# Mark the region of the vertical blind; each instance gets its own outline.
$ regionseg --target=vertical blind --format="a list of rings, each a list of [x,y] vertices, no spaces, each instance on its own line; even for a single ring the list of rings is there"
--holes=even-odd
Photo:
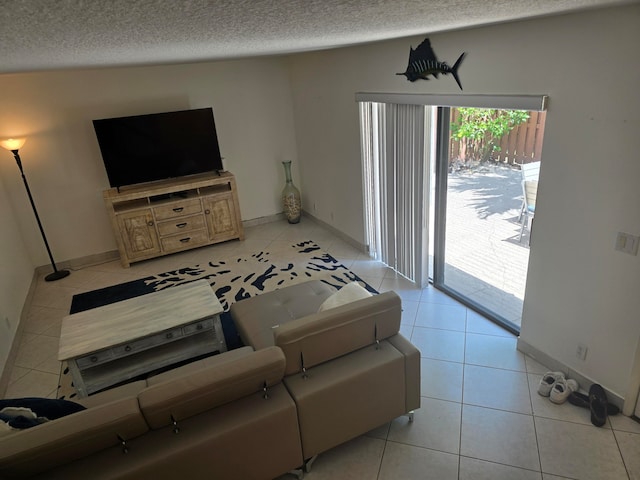
[[[366,236],[370,254],[395,270],[421,287],[426,286],[428,281],[428,227],[429,169],[431,145],[432,119],[431,107],[420,105],[360,102],[361,133]]]

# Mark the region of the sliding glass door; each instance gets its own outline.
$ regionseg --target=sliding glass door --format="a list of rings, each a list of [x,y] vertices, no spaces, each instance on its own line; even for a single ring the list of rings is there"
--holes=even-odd
[[[531,237],[533,229],[546,105],[546,96],[423,95],[362,93],[355,96],[360,106],[366,239],[371,254],[422,288],[426,285],[427,273],[434,286],[515,333],[520,329]],[[454,108],[437,105],[459,105]]]
[[[544,113],[513,110],[496,110],[472,108],[440,108],[438,120],[438,151],[435,169],[434,222],[432,233],[434,237],[434,257],[433,282],[435,286],[512,331],[519,333],[529,257],[529,248],[535,210],[535,202],[544,124]],[[525,185],[534,193],[534,200],[527,203],[525,196]]]

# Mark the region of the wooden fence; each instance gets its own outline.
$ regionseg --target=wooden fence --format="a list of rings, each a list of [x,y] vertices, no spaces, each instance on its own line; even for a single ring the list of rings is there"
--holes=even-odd
[[[519,164],[528,163],[541,160],[541,154],[543,142],[546,112],[541,112],[531,111],[529,114],[529,119],[516,127],[502,138],[499,144],[500,151],[493,153],[491,157],[495,161],[512,164]],[[450,144],[450,150],[449,161],[450,163],[456,160],[464,161],[473,157],[470,146],[466,139],[458,140],[451,139]],[[458,113],[458,109],[451,109],[451,124],[457,119]]]

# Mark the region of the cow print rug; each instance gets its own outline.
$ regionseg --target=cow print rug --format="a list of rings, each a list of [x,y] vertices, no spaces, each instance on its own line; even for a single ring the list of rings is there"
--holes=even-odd
[[[338,290],[345,284],[356,281],[373,293],[378,293],[359,277],[311,240],[291,244],[290,251],[279,250],[277,256],[267,251],[258,252],[252,255],[211,260],[205,264],[199,264],[80,294],[73,296],[70,313],[75,313],[198,280],[207,279],[219,300],[224,310],[220,317],[228,350],[243,346],[229,312],[230,305],[243,299],[309,280],[320,280]],[[76,394],[66,362],[62,362],[57,398],[72,399]]]

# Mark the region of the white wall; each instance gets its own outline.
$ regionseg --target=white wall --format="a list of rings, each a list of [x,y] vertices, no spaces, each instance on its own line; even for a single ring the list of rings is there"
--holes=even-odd
[[[24,167],[56,261],[78,258],[117,249],[102,199],[102,191],[109,187],[91,119],[213,106],[222,154],[230,171],[236,174],[241,200],[241,213],[244,220],[282,212],[279,196],[285,179],[281,163],[282,159],[296,160],[295,134],[287,62],[281,58],[264,59],[184,65],[68,71],[0,76],[0,89],[3,105],[0,111],[0,137],[28,136],[27,142],[21,150]],[[8,195],[14,200],[18,221],[30,255],[37,266],[49,263],[28,203],[23,200],[23,187],[16,169],[15,175],[7,180]]]
[[[640,259],[613,251],[617,230],[640,235],[640,187],[640,163],[637,138],[640,122],[638,47],[640,43],[640,8],[636,5],[429,36],[438,58],[452,63],[463,50],[469,53],[459,71],[465,94],[546,94],[550,97],[537,208],[521,337],[528,344],[624,396],[630,380],[636,346],[640,335],[640,294]],[[410,83],[393,73],[405,70],[409,46],[417,46],[423,36],[363,46],[299,55],[292,58],[292,78],[298,146],[302,181],[303,204],[320,218],[363,243],[362,199],[358,115],[353,93],[360,91],[435,93],[459,93],[452,77]],[[578,341],[589,347],[586,363],[576,360],[575,351]]]
[[[2,221],[2,228],[0,228],[0,252],[8,252],[0,254],[0,376],[2,372],[2,367],[6,361],[20,321],[23,305],[28,292],[33,275],[34,265],[31,261],[24,246],[12,209],[10,200],[6,193],[4,181],[0,181],[0,217]],[[17,167],[9,151],[1,150],[0,154],[1,162],[0,175],[2,179],[12,174],[19,176]],[[24,196],[26,200],[26,192],[22,192]]]

